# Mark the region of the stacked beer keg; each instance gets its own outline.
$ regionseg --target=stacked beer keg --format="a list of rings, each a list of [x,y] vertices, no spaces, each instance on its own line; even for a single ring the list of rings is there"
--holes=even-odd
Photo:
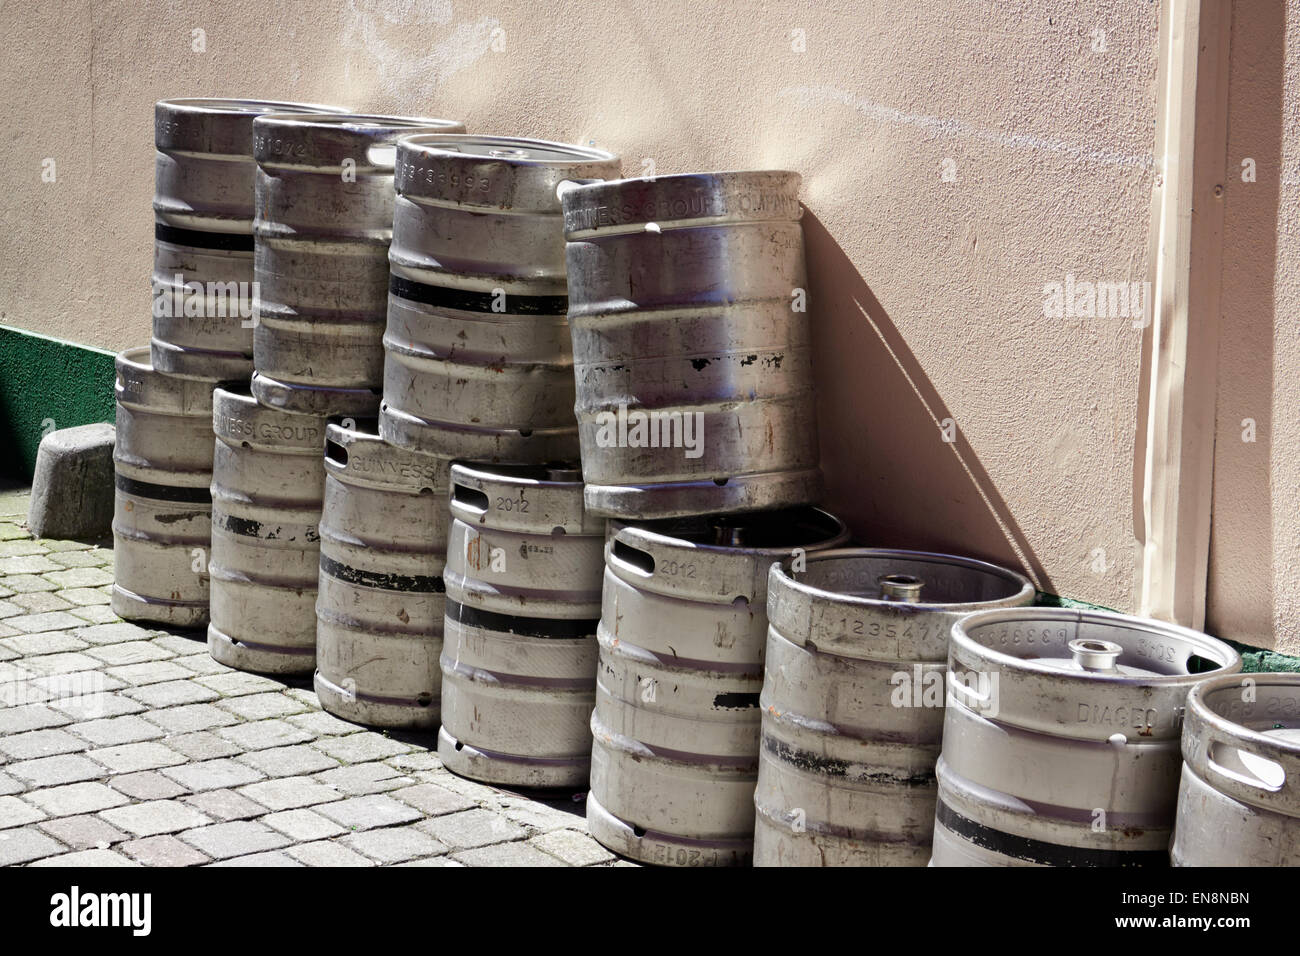
[[[156,107],[156,236],[152,362],[138,349],[118,357],[117,566],[112,605],[121,616],[207,628],[212,656],[233,667],[266,673],[311,674],[315,668],[318,612],[328,622],[330,666],[341,673],[336,684],[352,709],[368,707],[366,688],[379,683],[385,720],[427,724],[434,668],[404,695],[377,681],[350,647],[358,634],[390,633],[389,622],[372,620],[376,601],[389,600],[396,616],[415,620],[411,640],[394,642],[391,671],[406,674],[397,657],[431,641],[422,624],[441,620],[442,501],[448,465],[432,456],[414,461],[392,448],[361,455],[381,443],[375,428],[382,378],[395,142],[410,134],[464,131],[461,124],[445,120],[353,114],[334,107],[262,101],[201,99],[161,101]],[[382,543],[397,567],[369,570],[368,537]],[[392,505],[375,489],[417,500],[418,506]],[[342,455],[326,455],[327,427],[340,433],[329,447]],[[329,581],[318,610],[318,580]],[[395,515],[401,527],[383,525]]]
[[[605,846],[639,861],[669,865],[1132,865],[1173,859],[1184,864],[1244,862],[1212,838],[1227,829],[1252,857],[1283,863],[1299,859],[1300,683],[1283,675],[1240,676],[1236,652],[1201,633],[1115,614],[1030,607],[1036,590],[1022,574],[967,557],[851,546],[845,524],[823,509],[797,174],[773,170],[623,179],[614,154],[540,140],[466,134],[455,121],[359,114],[305,104],[207,99],[161,101],[156,108],[157,173],[154,331],[150,347],[118,356],[114,610],[124,617],[206,628],[212,657],[243,671],[308,676],[327,711],[369,726],[437,730],[438,755],[451,771],[493,785],[584,790],[590,833]]]
[[[220,381],[248,379],[253,366],[253,332],[250,306],[254,284],[255,161],[253,123],[262,114],[337,112],[333,107],[271,101],[214,99],[172,99],[155,105],[155,228],[152,338],[148,349],[128,349],[117,357],[116,501],[113,528],[116,555],[112,607],[121,617],[196,627],[208,623],[211,514],[213,390]]]
[[[583,506],[567,303],[568,289],[558,187],[564,182],[617,177],[620,160],[603,151],[536,140],[494,136],[422,135],[399,143],[385,366],[379,433],[387,443],[415,453],[460,460],[451,467],[443,642],[437,661],[442,718],[437,747],[446,767],[477,780],[506,785],[580,788],[586,783],[590,752],[587,724],[595,687],[595,619],[599,610],[602,526]]]

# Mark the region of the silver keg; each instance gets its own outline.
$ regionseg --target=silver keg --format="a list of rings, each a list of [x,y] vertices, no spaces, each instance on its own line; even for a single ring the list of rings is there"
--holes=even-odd
[[[395,448],[380,439],[374,421],[332,421],[326,426],[324,503],[320,525],[320,568],[317,618],[315,690],[324,710],[353,722],[386,727],[435,728],[439,720],[439,694],[444,602],[443,572],[449,519],[446,508],[450,461]]]
[[[252,124],[255,117],[265,112],[321,113],[343,112],[335,107],[264,100],[189,98],[162,100],[155,105],[155,165],[152,365],[157,371],[202,379],[247,379],[252,372],[253,236],[255,173]]]
[[[759,704],[767,629],[768,568],[774,562],[842,545],[849,537],[842,522],[822,510],[802,507],[750,515],[701,517],[632,524],[610,521],[606,544],[596,703],[591,722],[593,746],[587,821],[592,836],[613,851],[644,862],[685,866],[748,865],[753,854],[754,796],[759,751]]]
[[[1242,663],[1233,648],[1204,634],[1171,624],[1101,611],[1037,607],[978,612],[954,624],[949,655],[948,691],[942,751],[937,770],[939,786],[931,864],[938,866],[1063,866],[1108,867],[1166,865],[1178,791],[1182,721],[1188,691],[1213,676],[1237,673]]]
[[[451,512],[453,516],[447,562],[447,606],[442,669],[443,711],[437,749],[445,767],[463,776],[495,784],[536,787],[586,787],[591,755],[590,718],[595,697],[597,650],[596,631],[600,610],[605,522],[584,512],[580,471],[573,465],[456,465],[452,469]]]
[[[974,611],[1027,605],[1035,599],[1035,588],[1022,574],[982,561],[948,555],[880,549],[842,549],[811,554],[797,571],[790,562],[772,566],[768,590],[768,632],[758,781],[756,791],[755,866],[924,866],[928,862],[935,810],[935,767],[942,739],[948,636],[955,621]]]
[[[325,422],[321,417],[295,414],[262,406],[245,391],[222,386],[213,395],[213,429],[216,435],[212,483],[209,652],[217,661],[239,670],[283,674],[312,674],[315,663],[316,619],[314,608],[319,566],[319,524],[324,486],[323,449]]]
[[[578,457],[578,445],[561,208],[556,189],[562,182],[619,176],[619,159],[604,151],[537,140],[492,136],[421,135],[404,139],[398,146],[387,329],[381,431],[386,440],[405,447],[478,461],[540,462]]]
[[[383,335],[387,304],[389,244],[392,236],[394,194],[393,173],[397,140],[417,132],[463,132],[461,123],[436,119],[355,114],[323,115],[265,114],[254,121],[254,156],[256,161],[255,276],[259,286],[255,306],[253,395],[266,406],[300,413],[374,416],[379,403],[383,374]]]
[[[1183,763],[1171,857],[1174,866],[1221,866],[1292,867],[1300,865],[1300,673],[1241,673],[1222,676],[1198,683],[1188,695],[1182,738]]]
[[[563,201],[578,423],[588,509],[599,515],[638,519],[770,509],[816,501],[822,489],[815,415],[798,174],[784,171],[749,171],[665,176],[583,185],[565,191]]]
[[[213,382],[167,376],[152,368],[149,347],[126,349],[116,357],[116,439],[113,456],[115,472],[114,543],[114,581],[111,593],[111,610],[125,619],[155,621],[182,627],[200,626],[208,621],[209,582],[207,564],[211,529],[212,417]]]

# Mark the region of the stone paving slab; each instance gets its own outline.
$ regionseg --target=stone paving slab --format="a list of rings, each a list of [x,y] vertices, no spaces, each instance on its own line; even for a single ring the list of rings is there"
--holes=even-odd
[[[586,834],[583,803],[564,794],[536,796],[465,781],[442,768],[433,734],[385,733],[349,723],[322,712],[308,680],[283,681],[234,671],[210,659],[202,631],[171,630],[119,620],[108,607],[113,558],[110,544],[35,539],[20,525],[27,510],[22,493],[0,492],[0,865],[69,866],[626,866]]]

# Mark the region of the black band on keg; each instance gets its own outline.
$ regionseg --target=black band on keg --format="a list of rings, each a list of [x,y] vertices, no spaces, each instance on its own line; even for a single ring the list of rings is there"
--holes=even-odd
[[[322,572],[335,579],[349,584],[387,591],[425,593],[443,593],[445,589],[442,577],[437,575],[406,575],[394,573],[381,573],[366,571],[342,564],[322,554],[320,558],[320,567]]]
[[[934,768],[918,771],[905,777],[895,773],[883,772],[869,772],[862,764],[853,764],[846,760],[792,746],[785,741],[765,733],[761,739],[762,749],[776,760],[789,765],[801,772],[841,778],[860,783],[866,782],[897,787],[933,787],[935,780]]]
[[[568,296],[507,294],[456,289],[416,282],[390,274],[389,292],[394,296],[434,307],[471,312],[517,315],[565,315],[568,310]]]
[[[117,473],[114,486],[125,494],[148,499],[173,502],[211,504],[211,495],[209,487],[187,487],[156,484],[132,479]]]
[[[713,703],[715,707],[723,709],[745,709],[756,708],[760,706],[760,693],[727,692],[716,694]]]
[[[222,251],[252,252],[254,248],[254,236],[250,233],[235,233],[213,232],[173,227],[155,221],[155,239],[169,244]]]
[[[241,517],[218,511],[213,515],[213,526],[231,534],[269,541],[279,540],[292,541],[297,539],[285,533],[285,526]],[[315,543],[319,541],[319,531],[313,526],[306,529],[303,535],[305,541]],[[304,526],[290,524],[289,529],[300,529]]]
[[[937,822],[959,836],[980,847],[1027,862],[1054,867],[1165,867],[1169,865],[1168,851],[1111,850],[1071,847],[1004,833],[962,816],[941,800],[937,803]]]
[[[477,609],[448,599],[446,603],[446,617],[466,626],[493,631],[512,633],[519,636],[546,639],[577,639],[595,636],[599,619],[584,619],[580,620],[541,618],[503,614]]]

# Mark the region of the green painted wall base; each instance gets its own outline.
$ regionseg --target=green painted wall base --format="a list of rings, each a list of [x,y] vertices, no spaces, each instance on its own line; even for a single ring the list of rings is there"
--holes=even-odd
[[[0,476],[31,480],[40,439],[51,430],[114,420],[114,353],[0,325],[0,438],[7,453],[0,456]]]

